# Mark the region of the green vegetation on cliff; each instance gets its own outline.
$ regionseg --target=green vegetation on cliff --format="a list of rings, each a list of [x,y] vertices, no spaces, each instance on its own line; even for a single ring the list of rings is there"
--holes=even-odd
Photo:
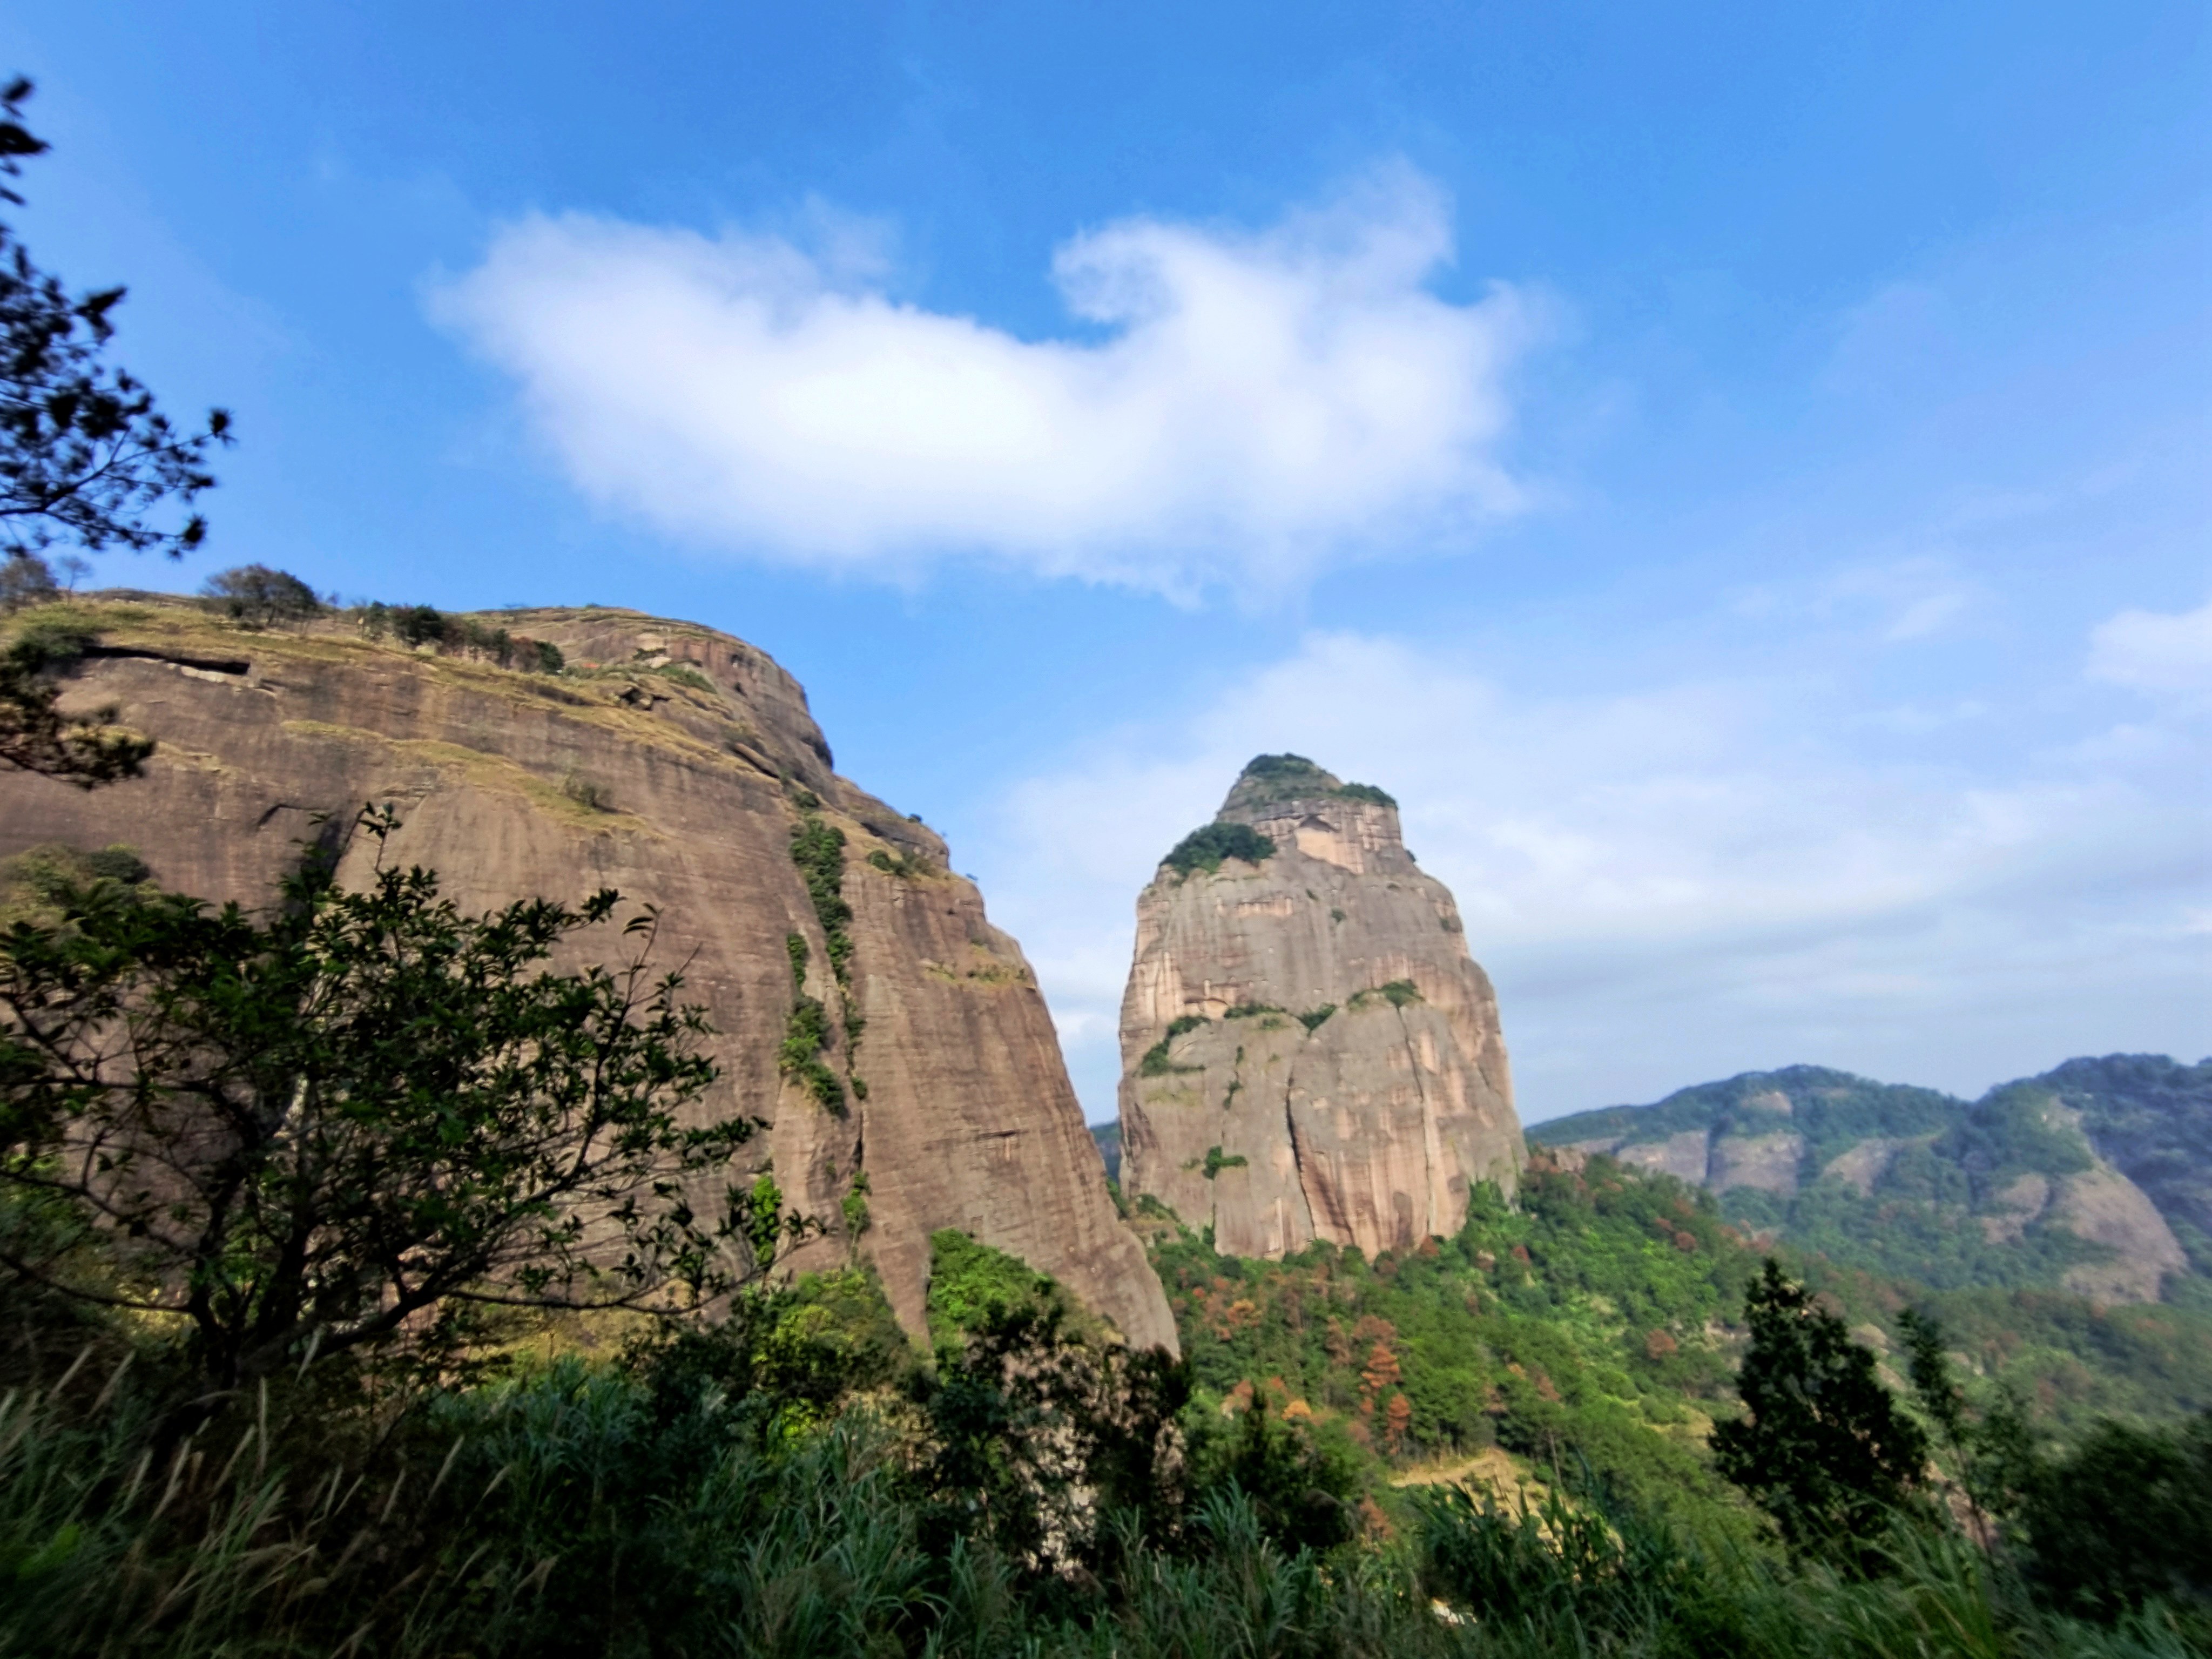
[[[1248,825],[1216,823],[1208,824],[1184,837],[1161,862],[1185,877],[1201,871],[1210,874],[1218,872],[1225,860],[1233,859],[1256,864],[1273,855],[1276,848],[1273,841]]]

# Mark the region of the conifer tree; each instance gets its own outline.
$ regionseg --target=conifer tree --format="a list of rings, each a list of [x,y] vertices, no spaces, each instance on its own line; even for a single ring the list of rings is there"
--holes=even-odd
[[[1794,1552],[1829,1554],[1863,1571],[1877,1565],[1875,1540],[1920,1483],[1929,1452],[1926,1437],[1878,1379],[1875,1353],[1851,1340],[1844,1323],[1769,1259],[1745,1295],[1752,1340],[1738,1379],[1747,1417],[1716,1426],[1711,1443],[1719,1470],[1767,1510]]]

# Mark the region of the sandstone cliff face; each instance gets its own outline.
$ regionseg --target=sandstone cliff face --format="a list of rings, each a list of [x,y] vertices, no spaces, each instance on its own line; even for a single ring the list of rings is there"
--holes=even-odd
[[[365,801],[395,802],[404,824],[386,856],[435,868],[462,904],[480,909],[534,893],[574,901],[603,884],[662,911],[656,961],[684,966],[688,997],[708,1006],[722,1077],[702,1110],[769,1121],[748,1157],[772,1162],[790,1206],[832,1224],[801,1266],[843,1258],[842,1205],[864,1174],[869,1219],[856,1245],[875,1261],[902,1324],[922,1334],[931,1231],[957,1227],[1055,1276],[1135,1345],[1176,1344],[1171,1316],[1138,1243],[1115,1216],[1035,978],[1014,941],[989,923],[975,888],[946,872],[943,842],[840,777],[797,682],[757,648],[709,629],[604,609],[503,613],[501,626],[558,645],[583,672],[553,678],[370,642],[341,631],[240,633],[179,602],[98,606],[105,647],[146,653],[86,660],[73,677],[70,705],[119,704],[122,719],[160,740],[146,777],[88,794],[19,773],[0,777],[0,855],[42,842],[134,844],[165,887],[261,905],[307,838],[337,835]],[[808,814],[842,832],[855,1042],[841,1023],[829,940],[792,851],[792,831]],[[824,1062],[846,1101],[837,1111],[779,1069],[777,1052],[796,998],[787,936],[807,940],[806,990],[832,1011]],[[611,928],[589,947],[613,957],[624,944]],[[358,872],[366,846],[345,850],[340,878]],[[243,659],[242,672],[180,663]]]
[[[1452,896],[1419,869],[1401,842],[1396,807],[1377,791],[1351,788],[1297,757],[1263,757],[1240,778],[1216,823],[1256,830],[1275,849],[1257,860],[1231,856],[1183,872],[1166,864],[1139,899],[1137,945],[1121,1019],[1122,1181],[1130,1194],[1155,1196],[1192,1225],[1212,1224],[1218,1249],[1233,1254],[1276,1257],[1318,1239],[1375,1254],[1459,1229],[1474,1182],[1492,1179],[1510,1193],[1522,1153],[1495,994],[1468,953]]]

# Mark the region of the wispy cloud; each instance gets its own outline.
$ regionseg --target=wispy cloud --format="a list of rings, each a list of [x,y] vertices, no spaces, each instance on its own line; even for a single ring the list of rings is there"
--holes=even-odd
[[[1505,374],[1537,331],[1539,306],[1504,285],[1469,304],[1442,300],[1427,285],[1454,258],[1447,204],[1419,175],[1395,167],[1260,234],[1139,216],[1078,235],[1056,251],[1052,271],[1080,337],[1036,341],[893,298],[878,260],[850,261],[833,245],[731,230],[715,237],[579,215],[526,217],[499,230],[480,266],[432,291],[432,313],[518,383],[530,419],[575,485],[598,502],[731,550],[839,570],[903,577],[945,556],[986,556],[1030,570],[1188,595],[1218,583],[1281,592],[1336,561],[1453,537],[1522,499],[1498,453],[1511,415]]]
[[[2212,694],[2212,600],[2193,611],[2172,615],[2132,610],[2121,612],[2099,626],[2092,635],[2088,670],[2093,678],[2150,693],[2198,696]]]

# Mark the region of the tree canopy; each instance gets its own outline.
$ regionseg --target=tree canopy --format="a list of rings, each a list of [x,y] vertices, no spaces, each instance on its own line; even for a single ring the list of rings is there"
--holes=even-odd
[[[59,922],[19,921],[0,940],[0,1185],[24,1205],[57,1206],[108,1243],[120,1271],[93,1278],[0,1244],[6,1267],[70,1295],[114,1307],[184,1316],[210,1382],[232,1388],[313,1349],[447,1356],[466,1342],[476,1311],[496,1304],[549,1308],[693,1305],[758,1274],[773,1254],[780,1206],[728,1183],[727,1160],[757,1126],[744,1117],[691,1127],[683,1114],[716,1076],[698,1045],[710,1033],[700,1010],[680,1002],[681,976],[650,970],[651,911],[625,925],[639,951],[625,966],[555,973],[543,965],[558,943],[614,917],[619,896],[602,890],[575,908],[535,898],[472,917],[442,896],[433,872],[382,866],[389,811],[360,817],[380,858],[366,891],[338,887],[328,855],[312,855],[268,919],[140,886],[97,880],[64,894]]]
[[[38,268],[13,227],[0,222],[0,550],[12,556],[31,556],[60,539],[94,550],[111,545],[179,555],[202,544],[207,532],[204,517],[193,512],[174,528],[157,526],[148,514],[171,498],[186,507],[216,480],[207,468],[211,450],[232,441],[230,415],[216,408],[196,431],[179,428],[157,409],[151,391],[129,372],[104,360],[115,330],[112,315],[126,294],[119,286],[72,295],[58,277]],[[0,177],[20,177],[22,160],[49,149],[24,124],[23,109],[33,83],[19,77],[0,90]],[[12,187],[0,184],[0,200],[21,206],[24,198]]]
[[[1747,1417],[1716,1425],[1711,1439],[1717,1468],[1767,1510],[1794,1550],[1841,1553],[1862,1565],[1888,1519],[1921,1480],[1929,1451],[1925,1432],[1902,1412],[1879,1378],[1874,1352],[1851,1340],[1844,1323],[1801,1285],[1788,1279],[1771,1256],[1744,1297],[1751,1341],[1737,1381]]]

